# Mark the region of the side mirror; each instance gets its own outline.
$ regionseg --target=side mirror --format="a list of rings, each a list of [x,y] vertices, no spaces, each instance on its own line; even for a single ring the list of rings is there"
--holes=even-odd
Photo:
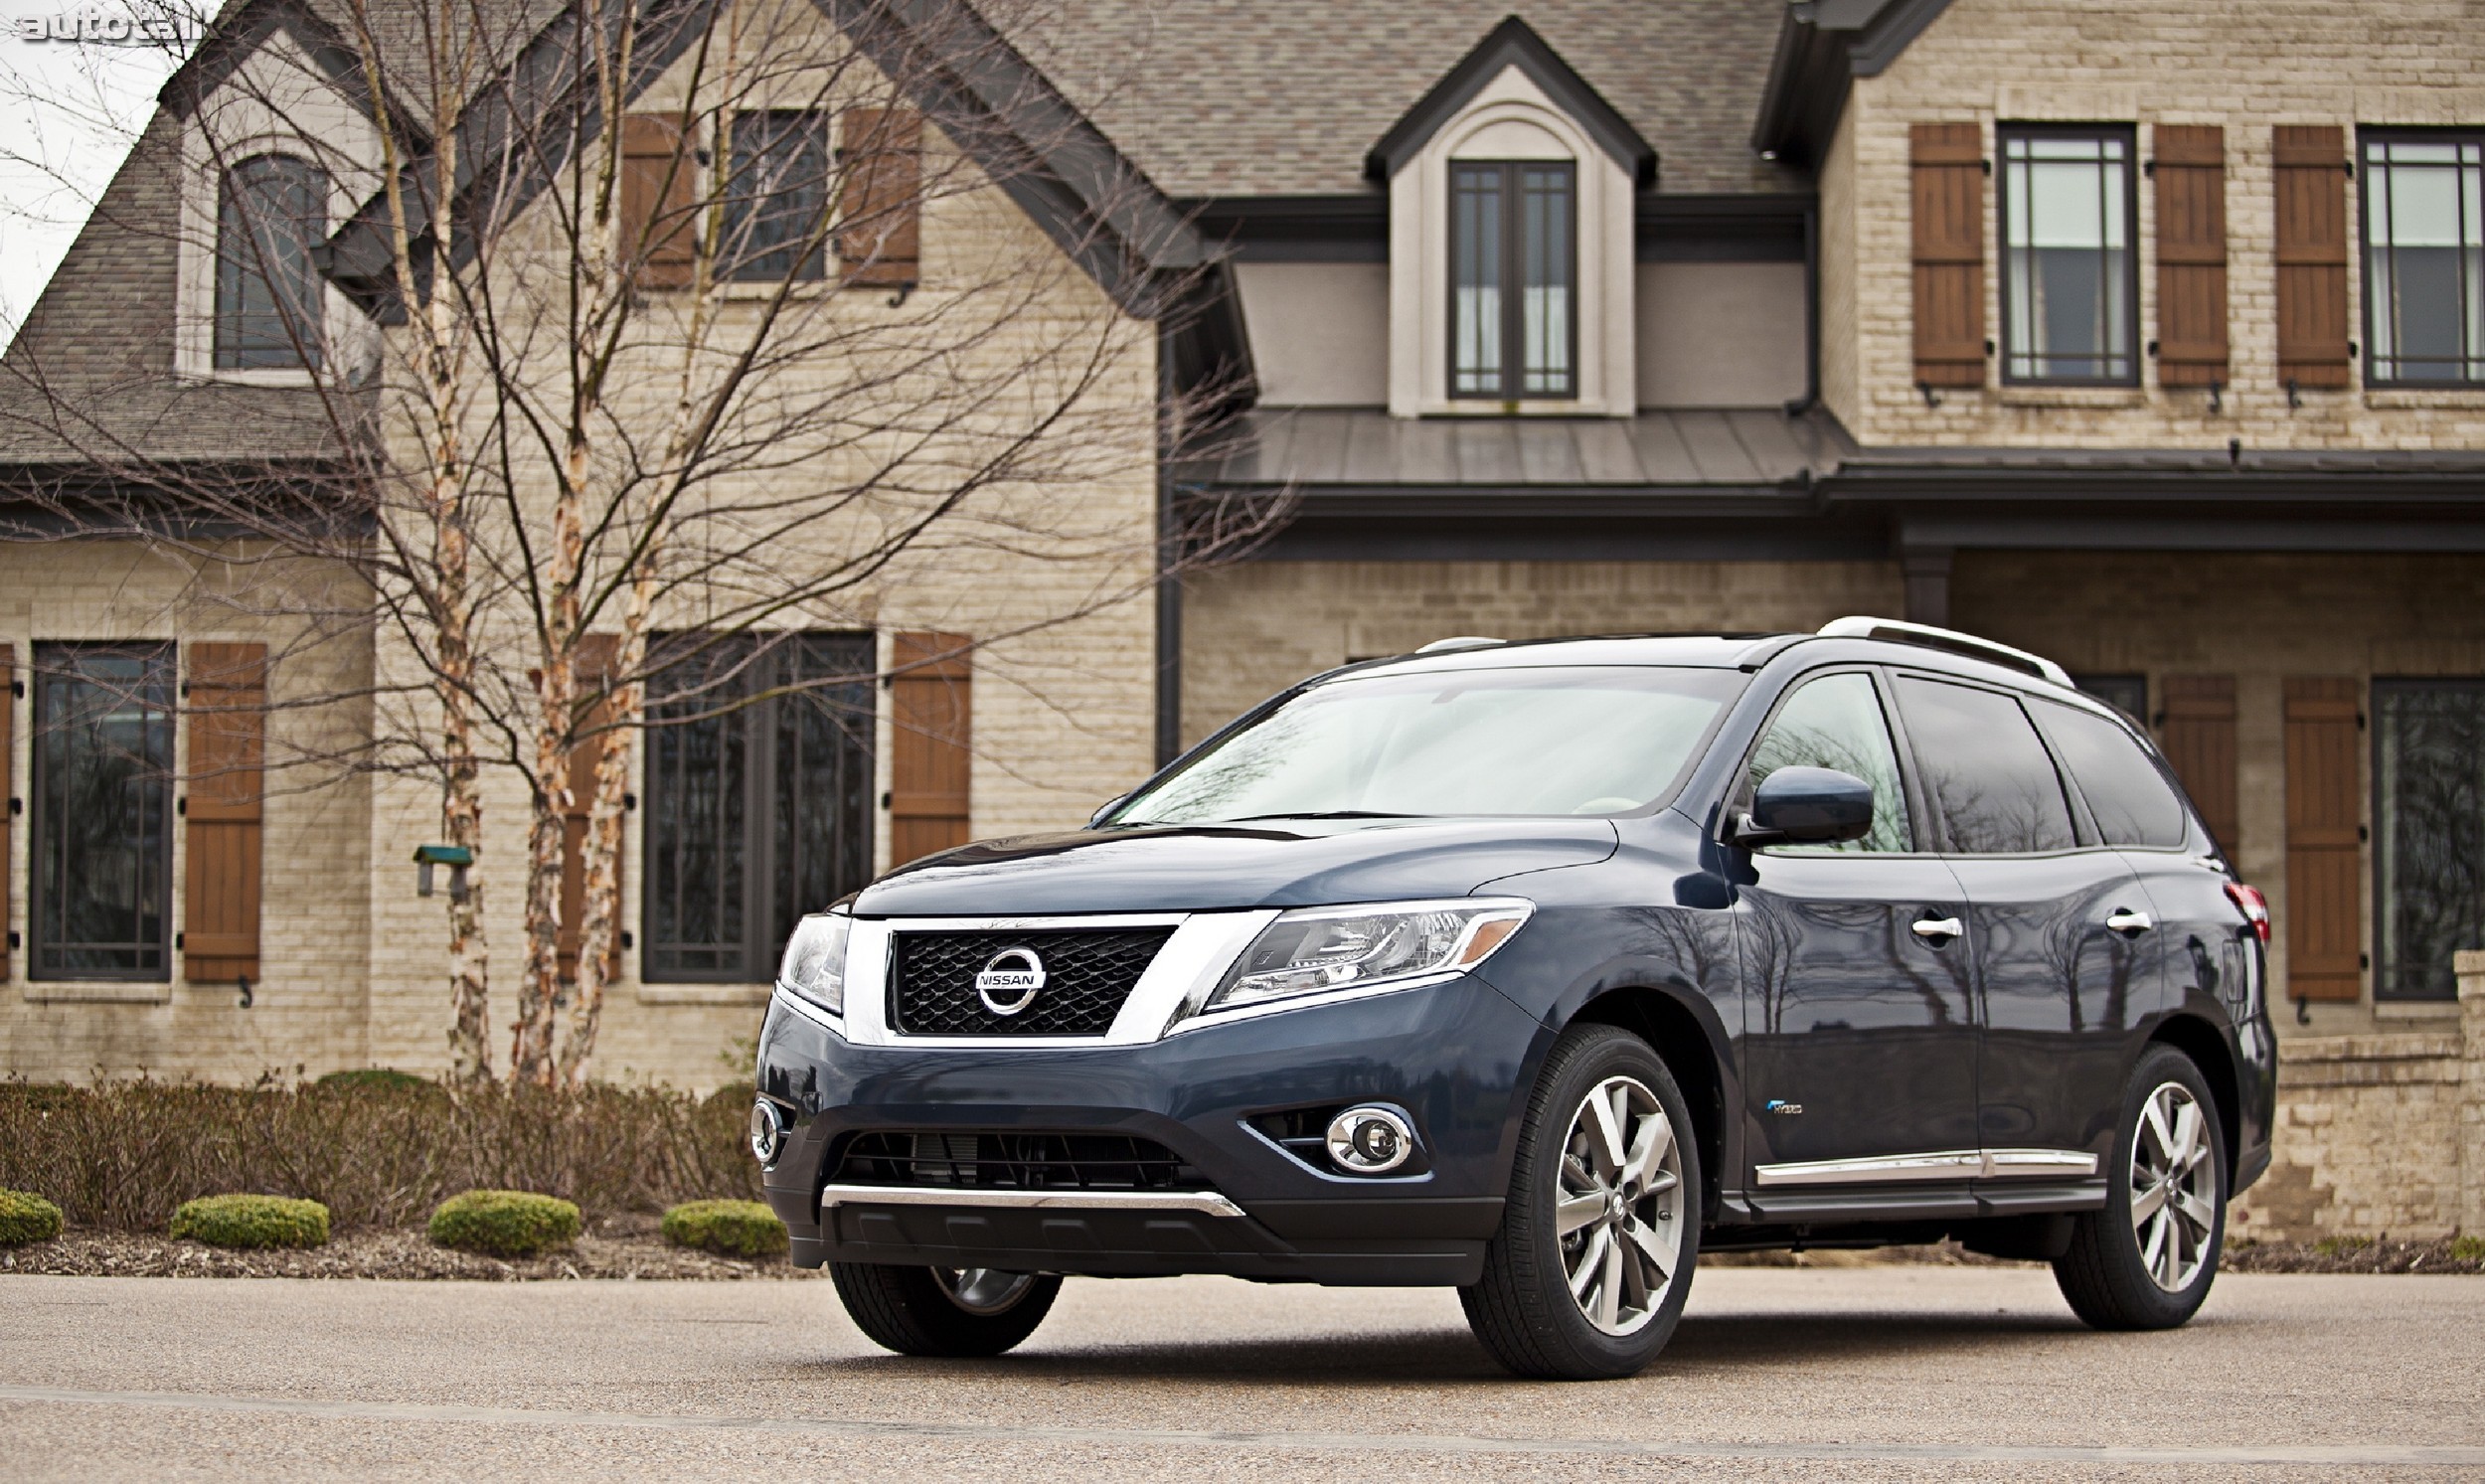
[[[1789,766],[1774,770],[1757,788],[1752,807],[1736,832],[1737,843],[1749,846],[1779,843],[1830,843],[1858,839],[1870,832],[1875,814],[1872,785],[1852,774],[1828,768]]]

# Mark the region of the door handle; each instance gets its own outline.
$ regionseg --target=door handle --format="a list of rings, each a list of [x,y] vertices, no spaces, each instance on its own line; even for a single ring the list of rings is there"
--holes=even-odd
[[[1952,916],[1939,918],[1918,918],[1910,924],[1912,932],[1932,945],[1937,947],[1963,935],[1964,927],[1959,918]]]
[[[2147,913],[2117,907],[2104,918],[2104,924],[2109,930],[2129,934],[2135,934],[2150,929],[2154,923]]]

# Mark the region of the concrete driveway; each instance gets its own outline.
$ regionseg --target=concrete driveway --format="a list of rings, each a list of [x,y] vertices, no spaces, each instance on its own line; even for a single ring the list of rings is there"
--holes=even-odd
[[[2042,1269],[1882,1268],[1701,1272],[1685,1324],[1659,1366],[1630,1383],[1559,1386],[1511,1382],[1468,1339],[1452,1292],[1260,1287],[1217,1278],[1073,1283],[1030,1345],[996,1363],[922,1363],[879,1353],[850,1328],[826,1283],[416,1283],[15,1277],[0,1279],[0,1478],[511,1477],[943,1480],[1502,1477],[2040,1478],[2485,1477],[2485,1278],[2225,1276],[2194,1325],[2166,1335],[2099,1335],[2075,1325]]]

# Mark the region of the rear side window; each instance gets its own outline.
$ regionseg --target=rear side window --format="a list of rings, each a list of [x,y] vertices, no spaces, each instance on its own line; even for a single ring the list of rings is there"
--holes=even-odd
[[[1897,681],[1902,711],[1926,792],[1941,821],[1948,850],[1972,855],[2070,850],[2075,843],[2071,817],[2059,775],[2032,722],[2013,698],[2002,694],[1904,675]]]
[[[2105,718],[2042,700],[2034,708],[2064,763],[2087,803],[2105,842],[2117,846],[2179,846],[2186,835],[2182,802],[2136,741]]]

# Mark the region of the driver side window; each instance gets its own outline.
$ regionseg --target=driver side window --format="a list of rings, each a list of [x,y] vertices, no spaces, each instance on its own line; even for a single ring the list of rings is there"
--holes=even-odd
[[[1742,794],[1746,804],[1762,780],[1781,766],[1808,766],[1835,769],[1863,779],[1872,786],[1875,807],[1872,829],[1861,839],[1830,844],[1770,847],[1812,853],[1905,852],[1912,849],[1907,811],[1894,746],[1875,687],[1869,675],[1851,672],[1823,677],[1803,684],[1782,707],[1750,758]]]

